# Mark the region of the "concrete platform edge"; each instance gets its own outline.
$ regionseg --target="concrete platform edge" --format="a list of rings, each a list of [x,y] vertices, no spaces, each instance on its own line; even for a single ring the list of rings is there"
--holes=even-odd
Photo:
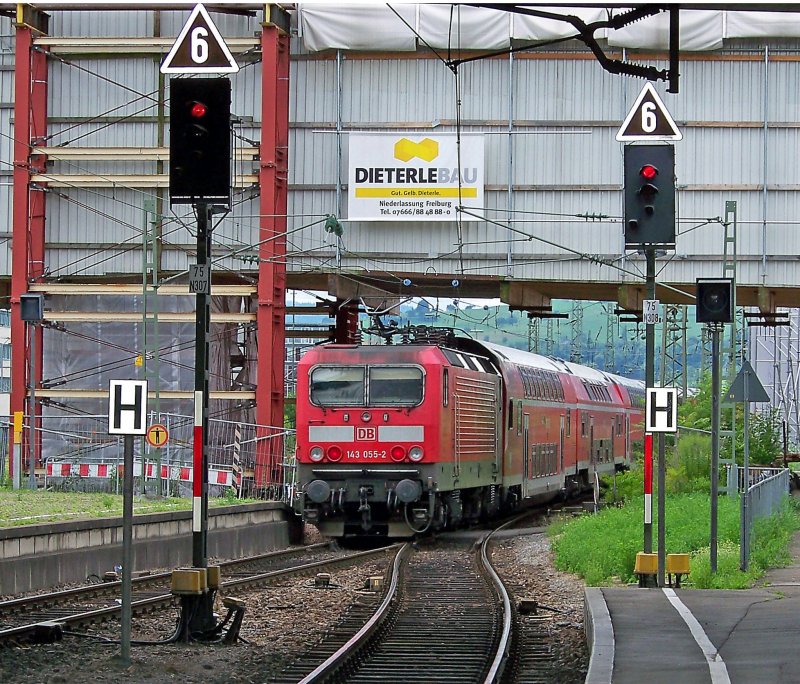
[[[588,587],[584,589],[585,611],[585,619],[584,623],[587,641],[590,651],[590,661],[586,678],[586,684],[608,684],[612,683],[615,644],[613,627],[609,611],[601,589],[593,587]]]

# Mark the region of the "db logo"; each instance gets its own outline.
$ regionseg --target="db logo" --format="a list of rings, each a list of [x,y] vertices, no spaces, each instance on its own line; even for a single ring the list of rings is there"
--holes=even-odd
[[[372,441],[376,440],[377,436],[375,427],[357,427],[356,429],[355,436],[356,440],[363,441]]]

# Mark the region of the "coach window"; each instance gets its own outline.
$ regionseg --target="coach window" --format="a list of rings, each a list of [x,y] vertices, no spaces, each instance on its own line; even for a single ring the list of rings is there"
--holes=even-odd
[[[414,406],[422,403],[423,393],[423,373],[421,368],[410,366],[399,366],[395,367],[369,367],[368,394],[368,406]]]
[[[571,409],[567,409],[566,412],[566,436],[571,436]]]
[[[310,376],[310,398],[312,403],[321,406],[364,406],[365,394],[365,367],[354,366],[340,367],[322,366],[312,369]]]

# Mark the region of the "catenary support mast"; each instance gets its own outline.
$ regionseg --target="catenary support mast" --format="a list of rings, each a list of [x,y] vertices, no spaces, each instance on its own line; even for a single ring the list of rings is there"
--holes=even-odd
[[[256,410],[256,422],[261,426],[283,427],[284,418],[285,306],[286,274],[286,241],[288,186],[289,80],[290,43],[289,34],[289,16],[284,10],[273,5],[267,5],[261,39],[262,61],[262,84],[260,166],[259,171],[260,196],[259,269],[257,320],[258,363],[256,377],[259,394]],[[256,486],[281,485],[281,452],[272,443],[267,434],[259,434],[255,471]]]
[[[33,154],[33,148],[44,144],[46,134],[48,69],[46,52],[34,47],[34,38],[47,33],[48,15],[31,7],[20,4],[17,9],[15,47],[14,135],[13,156],[14,161],[13,184],[11,306],[11,338],[12,348],[10,413],[24,412],[26,396],[26,370],[31,367],[29,356],[30,348],[26,343],[26,326],[20,316],[20,296],[28,291],[29,284],[40,278],[43,272],[45,235],[45,190],[31,186],[32,174],[43,172],[46,160],[45,156]],[[35,347],[40,358],[35,365],[38,377],[29,379],[31,387],[35,387],[41,377],[42,326],[35,326],[33,333],[36,337]],[[21,463],[12,463],[12,471],[21,472]],[[21,450],[35,458],[36,449]]]

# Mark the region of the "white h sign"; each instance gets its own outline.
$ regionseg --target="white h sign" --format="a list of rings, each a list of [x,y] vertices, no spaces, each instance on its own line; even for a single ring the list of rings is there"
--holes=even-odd
[[[661,388],[647,388],[646,401],[645,431],[649,433],[662,432],[677,432],[677,411],[678,397],[677,388],[671,387],[663,387]]]
[[[119,380],[112,380],[110,384],[109,397],[109,434],[132,435],[145,435],[147,430],[146,420],[147,398],[147,381]]]

